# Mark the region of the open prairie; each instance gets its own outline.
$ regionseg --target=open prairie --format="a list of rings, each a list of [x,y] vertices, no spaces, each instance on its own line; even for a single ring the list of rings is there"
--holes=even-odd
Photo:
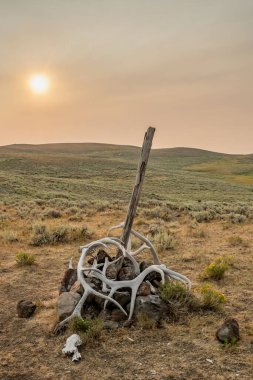
[[[253,287],[252,282],[253,260],[253,155],[229,155],[185,148],[153,150],[150,158],[139,209],[133,227],[150,238],[156,246],[163,262],[169,267],[189,277],[193,284],[192,292],[199,298],[204,284],[208,283],[213,290],[224,296],[225,302],[215,310],[211,308],[185,314],[177,321],[150,328],[142,324],[115,330],[103,330],[98,338],[81,348],[82,360],[77,365],[62,355],[61,350],[69,332],[56,336],[51,333],[57,318],[56,309],[59,284],[72,256],[75,266],[79,257],[78,248],[81,244],[106,236],[108,228],[124,220],[135,176],[139,153],[138,147],[95,144],[51,144],[45,145],[16,145],[0,148],[0,259],[1,288],[0,335],[1,364],[0,378],[5,380],[70,379],[82,380],[99,379],[157,379],[161,380],[204,379],[252,379],[253,359]],[[236,345],[223,345],[216,340],[215,332],[227,316],[232,316],[239,321],[241,338]],[[16,305],[20,299],[30,299],[38,305],[34,315],[29,319],[17,318]],[[228,263],[220,280],[207,274],[207,269],[218,257]],[[16,261],[21,253],[28,253],[35,261],[30,265],[21,265]],[[150,259],[145,252],[142,259]]]

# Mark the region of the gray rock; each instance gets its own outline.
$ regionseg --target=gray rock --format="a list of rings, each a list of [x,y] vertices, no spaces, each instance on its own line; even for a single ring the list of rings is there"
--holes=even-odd
[[[59,288],[59,294],[63,293],[64,292],[69,292],[74,283],[77,281],[77,271],[78,270],[69,268],[65,272]]]
[[[72,286],[70,289],[70,292],[75,293],[79,293],[77,294],[83,295],[84,291],[83,287],[78,279]]]
[[[161,300],[161,298],[157,295],[150,295],[146,296],[137,296],[136,299],[134,313],[135,317],[138,317],[138,314],[142,314],[143,313],[145,314],[156,322],[167,319],[167,316],[168,308],[165,302]]]
[[[118,323],[114,321],[106,320],[104,323],[104,328],[107,329],[117,329],[119,327],[119,323]]]
[[[61,293],[58,299],[58,313],[59,319],[60,321],[71,315],[75,307],[79,301],[81,297],[81,295],[77,293],[76,293],[65,292]]]
[[[18,302],[17,307],[17,313],[20,318],[29,318],[34,312],[36,308],[36,306],[33,302],[26,300],[22,300]]]
[[[218,328],[216,332],[216,336],[218,340],[224,343],[235,343],[239,340],[240,336],[239,331],[239,325],[235,318],[227,318],[222,325]]]

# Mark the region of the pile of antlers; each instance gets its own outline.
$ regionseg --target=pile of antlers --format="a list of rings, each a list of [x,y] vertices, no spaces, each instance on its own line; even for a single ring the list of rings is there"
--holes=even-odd
[[[104,309],[106,308],[108,301],[114,303],[127,317],[127,312],[112,296],[122,288],[130,288],[131,292],[130,311],[129,310],[128,320],[132,320],[137,292],[140,285],[148,274],[152,272],[156,272],[160,274],[162,279],[162,284],[166,279],[174,279],[183,282],[189,288],[191,288],[191,282],[187,277],[168,268],[160,262],[158,255],[152,243],[138,232],[131,230],[131,235],[140,240],[143,244],[135,251],[131,251],[131,238],[126,249],[121,240],[114,237],[107,237],[90,243],[84,246],[80,247],[81,253],[77,268],[77,277],[84,289],[84,293],[70,316],[60,322],[59,327],[63,326],[74,317],[78,317],[82,318],[81,312],[84,304],[90,294],[100,297],[104,299]],[[131,262],[136,277],[129,280],[120,280],[108,278],[107,273],[108,268],[113,265],[120,269],[125,257]],[[109,261],[107,256],[104,263],[98,264],[95,257],[92,264],[87,266],[86,262],[87,258],[99,248],[106,249],[113,245],[117,250],[117,256],[113,261]],[[149,250],[152,256],[153,264],[141,272],[139,263],[136,261],[135,257],[145,250]],[[87,282],[87,278],[94,278],[102,281],[102,291],[97,291]],[[124,228],[124,223],[113,227],[109,230],[108,235],[114,229]]]

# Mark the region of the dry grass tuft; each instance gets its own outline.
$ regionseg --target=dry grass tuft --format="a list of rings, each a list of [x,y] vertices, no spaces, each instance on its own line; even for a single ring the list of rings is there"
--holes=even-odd
[[[226,297],[220,292],[214,289],[211,285],[206,283],[201,286],[200,291],[202,298],[202,308],[210,310],[218,311],[221,310],[221,305],[226,302]]]
[[[224,277],[225,273],[229,268],[230,267],[230,263],[228,259],[220,257],[217,257],[213,262],[206,267],[204,271],[200,277],[203,279],[209,279],[220,280]]]
[[[137,317],[137,326],[142,329],[144,330],[148,330],[153,329],[156,327],[156,322],[153,318],[149,317],[146,313],[142,312],[143,313],[139,313]]]
[[[249,242],[245,240],[241,237],[239,235],[236,235],[229,237],[228,241],[231,246],[238,246],[245,247],[243,248],[249,247]]]
[[[27,252],[21,252],[16,255],[16,261],[19,266],[30,266],[34,264],[36,260],[34,255],[26,253]]]

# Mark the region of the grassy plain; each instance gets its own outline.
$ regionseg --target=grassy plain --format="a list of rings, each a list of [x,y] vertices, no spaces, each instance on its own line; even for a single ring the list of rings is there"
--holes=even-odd
[[[0,148],[0,259],[1,290],[0,295],[0,345],[1,355],[0,378],[5,380],[70,379],[82,380],[99,379],[152,379],[171,380],[194,379],[252,379],[253,327],[253,289],[252,285],[253,253],[252,227],[253,217],[253,156],[233,156],[185,148],[156,150],[152,151],[140,205],[134,227],[150,237],[159,250],[162,261],[170,267],[188,276],[193,281],[193,292],[198,296],[204,283],[203,273],[219,256],[230,262],[228,268],[220,280],[211,278],[207,281],[227,298],[221,311],[208,311],[189,315],[178,323],[171,323],[159,329],[142,330],[135,327],[103,332],[100,340],[82,348],[82,361],[76,365],[62,356],[61,349],[68,334],[55,337],[51,332],[56,318],[56,306],[58,286],[69,260],[72,256],[76,265],[79,255],[78,250],[79,244],[105,236],[108,228],[124,220],[127,205],[131,192],[139,155],[139,148],[98,144],[54,144],[41,146],[13,146]],[[223,347],[215,340],[215,332],[226,316],[233,316],[238,320],[241,328],[241,339],[235,348]],[[22,299],[30,299],[38,304],[34,317],[28,320],[16,318],[16,303]],[[32,265],[19,265],[16,258],[24,257],[24,252],[36,259]]]

